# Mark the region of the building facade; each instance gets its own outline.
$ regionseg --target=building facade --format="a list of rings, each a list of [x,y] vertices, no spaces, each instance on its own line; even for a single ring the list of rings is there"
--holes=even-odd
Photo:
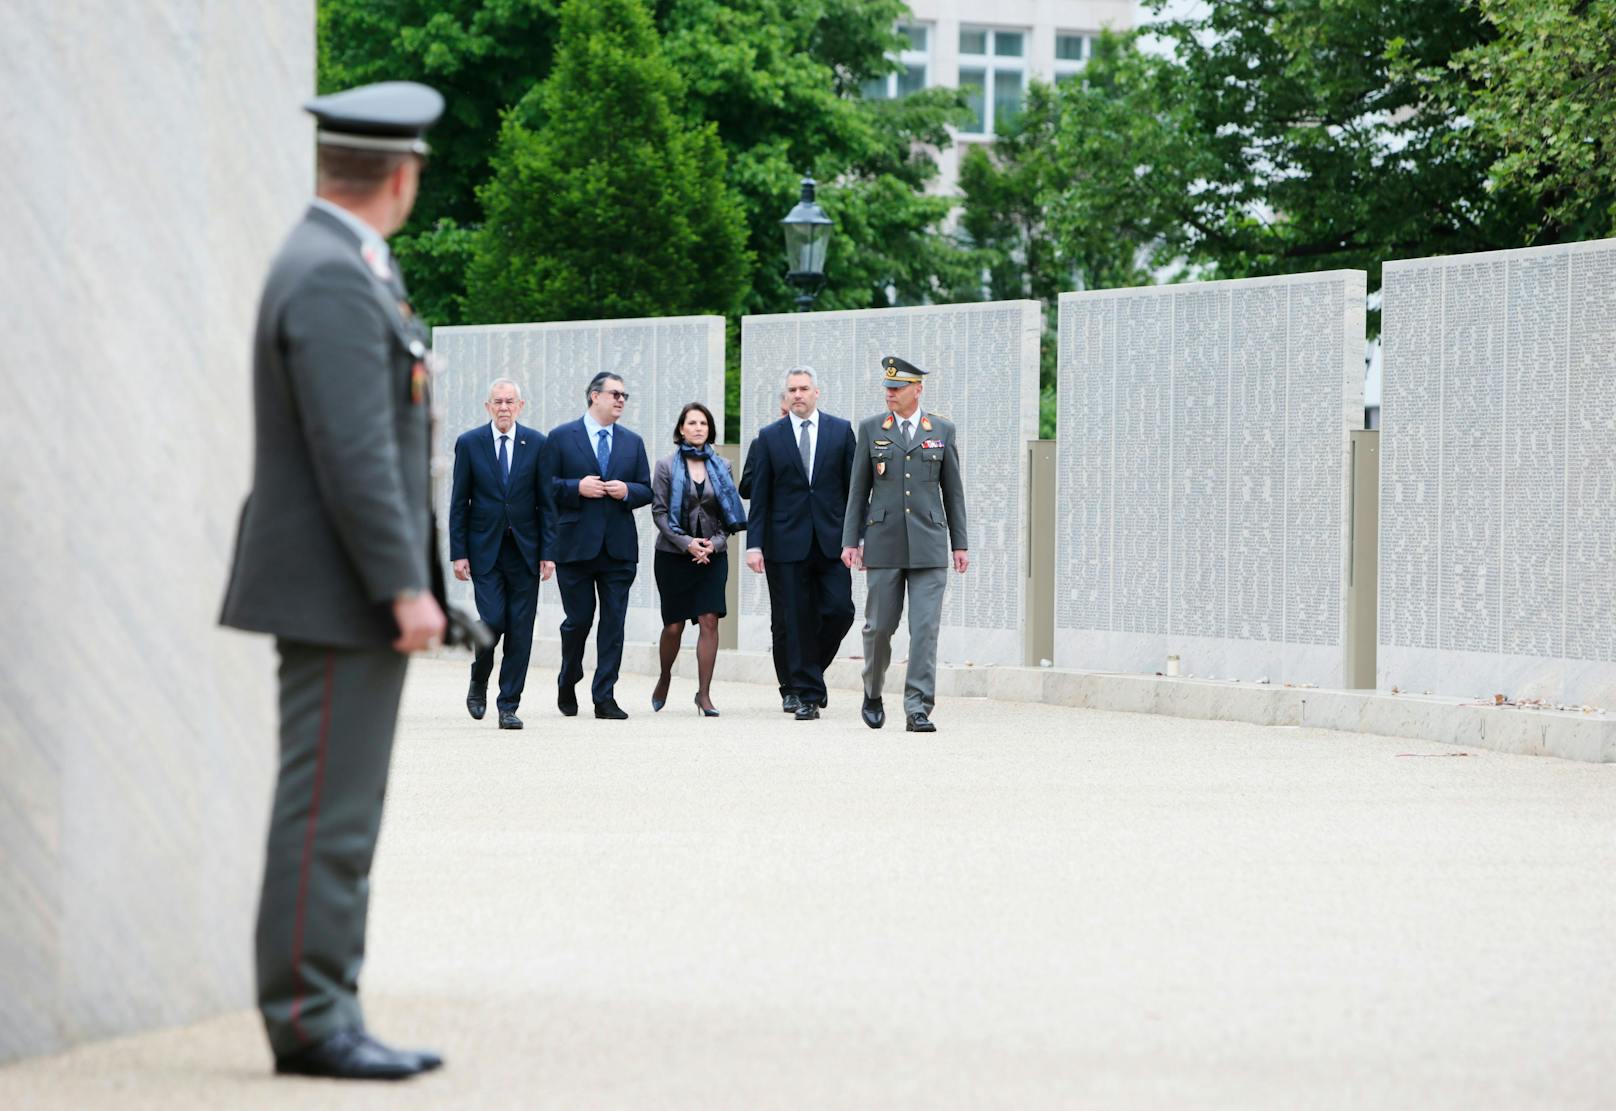
[[[912,17],[899,25],[907,46],[899,57],[903,70],[868,82],[863,93],[870,98],[898,97],[931,86],[964,87],[975,118],[957,132],[955,145],[939,154],[940,176],[935,188],[948,194],[957,191],[959,161],[969,146],[990,142],[1008,119],[1021,109],[1030,81],[1058,82],[1079,75],[1101,30],[1123,31],[1134,27],[1135,0],[909,0]]]

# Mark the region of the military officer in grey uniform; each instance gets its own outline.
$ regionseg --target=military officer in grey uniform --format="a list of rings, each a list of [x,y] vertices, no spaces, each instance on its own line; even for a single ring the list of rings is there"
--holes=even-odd
[[[934,708],[937,639],[949,565],[962,575],[969,567],[965,503],[955,428],[951,422],[921,408],[926,371],[890,354],[882,359],[887,411],[860,423],[843,534],[843,563],[867,570],[862,719],[873,729],[884,725],[883,682],[891,656],[891,640],[903,612],[906,591],[909,603],[910,646],[904,696],[907,732],[936,732],[929,716]]]
[[[430,591],[429,396],[427,333],[413,312],[385,238],[403,226],[414,201],[426,150],[422,135],[444,110],[442,96],[425,86],[397,81],[316,98],[304,106],[317,118],[318,194],[272,263],[259,306],[253,354],[255,433],[252,488],[242,516],[222,617],[225,626],[275,635],[279,656],[280,754],[256,933],[257,996],[278,1072],[350,1079],[400,1079],[441,1065],[436,1053],[389,1048],[367,1033],[357,997],[372,863],[408,653],[441,644],[446,616]]]

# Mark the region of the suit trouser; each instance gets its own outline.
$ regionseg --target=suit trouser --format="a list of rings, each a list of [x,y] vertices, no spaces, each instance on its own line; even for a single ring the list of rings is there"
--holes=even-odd
[[[599,601],[600,621],[597,633],[597,661],[591,688],[592,699],[597,704],[613,699],[623,651],[625,621],[630,589],[637,573],[637,564],[613,559],[603,552],[592,560],[556,564],[556,579],[565,614],[560,630],[562,658],[558,679],[558,688],[569,689],[582,679],[583,655]]]
[[[922,713],[929,716],[935,704],[937,642],[948,567],[910,569],[896,568],[867,569],[867,596],[863,634],[865,662],[863,673],[865,697],[880,698],[891,655],[891,639],[903,614],[905,589],[910,603],[909,625],[910,641],[904,696],[905,714]]]
[[[789,689],[805,700],[823,701],[827,693],[823,674],[833,661],[854,619],[850,572],[838,557],[829,557],[812,547],[807,558],[800,561],[770,561],[765,555],[765,570],[769,584],[772,610],[778,599]]]
[[[280,765],[271,814],[266,861],[256,931],[258,1003],[273,1050],[281,1056],[342,1030],[364,1025],[356,992],[364,949],[370,871],[375,849],[407,657],[388,648],[357,650],[279,641]]]
[[[773,591],[771,589],[770,602],[770,610],[771,654],[779,692],[783,698],[792,692],[787,651],[786,625]]]
[[[505,647],[500,670],[498,710],[513,712],[519,707],[530,661],[540,579],[529,567],[513,536],[507,531],[502,540],[495,566],[483,575],[473,574],[475,604],[479,617],[494,635],[495,644],[476,654],[472,665],[471,680],[474,685],[485,689],[492,672],[495,645],[503,637]]]

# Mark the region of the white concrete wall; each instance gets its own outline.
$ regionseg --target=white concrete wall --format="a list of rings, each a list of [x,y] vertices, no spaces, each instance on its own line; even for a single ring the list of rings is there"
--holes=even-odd
[[[124,1031],[180,1022],[251,1002],[251,931],[275,743],[269,644],[216,629],[216,616],[250,455],[249,340],[259,285],[271,254],[306,200],[312,181],[312,128],[297,105],[313,91],[313,0],[265,5],[202,2],[115,6],[20,0],[6,10],[0,91],[0,376],[0,562],[10,570],[0,609],[0,1060]]]

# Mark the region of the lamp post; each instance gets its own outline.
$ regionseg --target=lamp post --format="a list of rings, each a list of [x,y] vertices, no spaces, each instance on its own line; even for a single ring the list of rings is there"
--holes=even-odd
[[[787,281],[799,290],[796,300],[799,312],[808,310],[825,282],[824,265],[833,222],[815,202],[815,180],[805,176],[801,184],[801,199],[781,222],[785,234],[788,269]]]

